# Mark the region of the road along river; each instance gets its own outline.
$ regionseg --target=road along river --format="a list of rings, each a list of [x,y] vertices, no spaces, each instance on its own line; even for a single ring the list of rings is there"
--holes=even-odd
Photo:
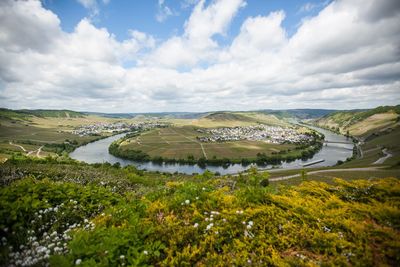
[[[247,170],[250,166],[244,166],[240,164],[232,164],[228,166],[208,166],[204,168],[196,165],[172,163],[137,162],[130,160],[122,159],[109,154],[108,149],[109,145],[114,141],[121,138],[126,134],[120,134],[93,142],[83,146],[79,147],[70,154],[71,158],[89,163],[101,163],[108,162],[112,164],[119,162],[122,166],[133,165],[140,169],[145,169],[151,171],[156,171],[173,173],[176,172],[189,174],[196,173],[202,173],[207,169],[213,172],[218,172],[222,175],[229,174],[233,174]],[[352,156],[353,145],[350,139],[327,130],[315,127],[307,126],[325,135],[325,140],[327,143],[323,145],[322,149],[314,155],[311,159],[303,160],[299,159],[288,163],[284,162],[281,164],[264,166],[263,169],[275,168],[286,169],[293,169],[302,168],[302,165],[310,162],[324,160],[324,161],[307,167],[313,167],[332,166],[336,164],[338,160],[345,161],[347,158]]]

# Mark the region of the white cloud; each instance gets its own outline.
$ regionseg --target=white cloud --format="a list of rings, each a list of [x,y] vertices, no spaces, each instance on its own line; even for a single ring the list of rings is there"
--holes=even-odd
[[[176,16],[179,14],[175,11],[174,11],[169,7],[165,4],[165,0],[159,0],[158,3],[158,11],[156,15],[156,20],[161,23],[162,22],[164,22],[168,17],[172,16]]]
[[[89,10],[90,10],[90,15],[91,17],[95,17],[95,16],[99,15],[100,10],[98,5],[97,0],[77,0],[82,6]]]
[[[82,110],[125,112],[164,111],[196,111],[230,109],[241,110],[269,108],[297,108],[301,107],[330,108],[356,108],[399,103],[400,70],[400,7],[395,0],[377,1],[346,0],[333,2],[327,6],[316,16],[305,19],[293,36],[289,37],[282,25],[285,15],[283,11],[277,11],[261,16],[246,18],[231,44],[222,46],[214,39],[216,35],[225,35],[235,15],[246,3],[240,0],[216,0],[206,5],[204,1],[199,1],[183,27],[185,33],[157,43],[151,35],[130,29],[128,39],[120,42],[107,29],[94,26],[89,19],[81,20],[70,34],[62,31],[58,17],[42,7],[39,1],[9,1],[0,2],[0,105],[15,108],[67,108]],[[133,63],[134,67],[125,68],[127,62]]]
[[[153,53],[149,55],[146,61],[146,65],[159,65],[167,67],[191,67],[201,62],[215,61],[218,45],[212,38],[217,34],[223,35],[238,10],[246,4],[243,0],[222,0],[214,1],[205,7],[205,1],[201,0],[194,8],[191,15],[184,25],[184,34],[181,36],[175,36],[162,43]]]

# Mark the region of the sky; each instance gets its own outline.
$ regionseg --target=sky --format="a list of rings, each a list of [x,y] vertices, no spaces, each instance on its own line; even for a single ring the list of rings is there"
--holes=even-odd
[[[400,1],[396,0],[201,0],[157,0],[135,1],[109,0],[0,0],[0,106],[15,109],[70,109],[80,111],[115,112],[196,112],[226,110],[287,109],[300,108],[350,109],[400,104]]]

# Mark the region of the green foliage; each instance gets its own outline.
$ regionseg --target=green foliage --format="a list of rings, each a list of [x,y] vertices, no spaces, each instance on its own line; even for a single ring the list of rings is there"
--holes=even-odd
[[[304,169],[302,169],[300,173],[301,179],[302,181],[306,181],[307,179],[307,171]]]
[[[178,176],[139,172],[134,167],[118,168],[104,164],[90,165],[29,162],[16,161],[1,166],[0,170],[6,168],[13,172],[12,165],[26,174],[10,184],[3,183],[0,193],[0,234],[6,238],[0,242],[1,260],[5,265],[16,264],[16,258],[26,262],[33,256],[37,265],[72,266],[78,263],[84,266],[240,266],[254,265],[259,266],[349,266],[398,265],[400,245],[400,183],[398,179],[361,180],[350,182],[337,179],[333,185],[305,180],[299,187],[287,187],[259,186],[269,175],[252,168],[248,174],[237,177],[214,177],[212,173],[182,178]],[[87,176],[97,176],[94,180],[83,178],[66,180],[67,174],[62,172],[66,170],[77,173],[86,169]],[[108,184],[114,179],[121,185],[118,190]],[[38,169],[46,172],[48,178],[40,177]],[[146,185],[146,187],[128,187],[132,183]],[[41,256],[38,250],[43,249],[50,252]],[[8,177],[9,171],[1,170]]]

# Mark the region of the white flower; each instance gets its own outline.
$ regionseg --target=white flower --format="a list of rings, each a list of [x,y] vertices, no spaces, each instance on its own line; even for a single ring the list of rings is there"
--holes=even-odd
[[[148,251],[146,250],[145,250],[142,252],[146,255],[148,255]]]
[[[249,221],[248,224],[248,225],[253,226],[253,221]]]
[[[247,229],[251,229],[253,227],[251,225],[247,225]]]
[[[77,259],[75,262],[75,265],[80,265],[82,261],[81,259]]]
[[[185,200],[185,204],[188,205],[190,204],[190,200]]]
[[[196,200],[199,200],[199,197],[196,197]]]
[[[198,222],[197,224],[196,222],[193,227],[196,228],[199,226]]]
[[[203,187],[202,190],[205,191],[206,189],[207,188]]]
[[[120,259],[124,259],[126,257],[124,255],[120,255]]]

